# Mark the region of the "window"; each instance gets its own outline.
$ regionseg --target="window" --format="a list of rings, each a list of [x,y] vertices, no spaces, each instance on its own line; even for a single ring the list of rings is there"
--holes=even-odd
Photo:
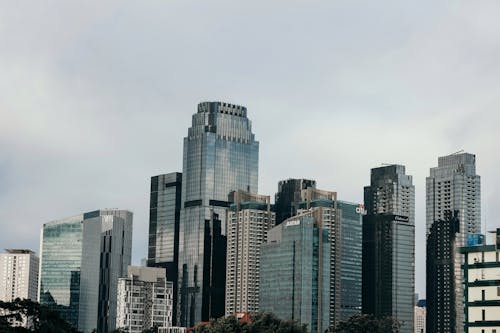
[[[485,311],[483,308],[482,313],[482,321],[483,321],[487,320],[485,318]]]
[[[485,301],[485,291],[483,288],[482,293],[482,301]]]

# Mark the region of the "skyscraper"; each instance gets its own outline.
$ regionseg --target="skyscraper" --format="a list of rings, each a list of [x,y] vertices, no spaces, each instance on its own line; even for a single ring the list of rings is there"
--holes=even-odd
[[[255,313],[259,312],[260,245],[267,241],[267,233],[275,224],[275,213],[271,211],[270,197],[268,196],[254,194],[239,190],[231,193],[229,200],[232,203],[228,212],[227,225],[227,256],[226,279],[226,315],[245,312]]]
[[[179,239],[181,201],[182,174],[175,172],[151,177],[150,212],[149,231],[148,266],[153,267],[163,267],[166,271],[166,276],[167,280],[173,282],[173,322],[177,323],[178,282],[178,271]]]
[[[298,216],[308,216],[313,217],[318,227],[327,230],[330,247],[330,275],[329,280],[330,284],[329,289],[330,293],[329,298],[329,326],[335,327],[340,319],[341,310],[341,261],[342,253],[341,230],[340,222],[337,213],[337,192],[320,190],[312,187],[306,189],[301,190],[301,200],[299,204]]]
[[[374,168],[371,172],[371,185],[364,188],[365,202],[367,215],[363,217],[363,228],[362,311],[367,314],[372,314],[378,317],[391,316],[402,324],[401,333],[409,333],[414,331],[414,264],[415,260],[414,215],[414,189],[411,176],[405,174],[405,167],[401,165],[389,165],[384,167]]]
[[[5,252],[0,254],[0,301],[11,302],[17,299],[15,298],[37,300],[38,281],[39,259],[33,251],[25,249],[6,249]]]
[[[361,313],[362,299],[362,217],[365,211],[364,206],[356,203],[352,203],[338,200],[337,203],[337,210],[341,228],[341,256],[340,275],[341,281],[340,320],[346,320],[353,315]]]
[[[215,292],[218,287],[211,285],[212,281],[221,282],[214,276],[221,273],[212,270],[214,261],[221,258],[208,256],[205,246],[206,232],[217,231],[216,223],[225,226],[226,209],[230,206],[226,198],[231,191],[242,190],[258,194],[258,160],[259,144],[255,139],[251,129],[251,123],[247,116],[246,107],[220,102],[205,102],[198,105],[198,112],[192,117],[192,124],[184,141],[180,235],[179,252],[179,321],[182,326],[192,326],[198,322],[224,315],[224,285],[221,292]],[[221,239],[214,233],[214,239]],[[223,273],[225,281],[225,267]]]
[[[457,216],[458,212],[453,215],[449,210],[444,220],[438,220],[433,223],[431,227],[427,238],[426,277],[427,311],[426,331],[438,333],[453,332],[453,333],[461,331],[463,326],[461,322],[457,322],[455,284],[455,272],[454,267],[456,250],[456,238],[459,231],[459,221]]]
[[[132,223],[132,213],[124,210],[108,209],[94,211],[44,224],[41,233],[40,256],[39,293],[38,299],[40,303],[59,313],[61,317],[84,333],[88,333],[95,329],[99,332],[108,332],[115,328],[116,318],[117,283],[119,278],[126,275],[126,270],[131,261]]]
[[[459,228],[459,232],[456,238],[456,248],[466,245],[467,235],[481,233],[480,176],[476,174],[475,155],[467,153],[456,153],[451,155],[440,157],[438,159],[438,166],[430,169],[430,175],[426,180],[426,218],[427,238],[434,222],[438,220],[444,220],[447,211],[458,211]],[[458,333],[463,332],[463,324],[465,321],[463,309],[463,278],[461,266],[463,263],[463,257],[456,252],[454,265],[456,306],[455,310],[456,316]]]
[[[291,217],[296,215],[299,208],[299,204],[301,200],[301,191],[309,187],[316,188],[316,180],[300,179],[288,179],[286,180],[279,181],[278,186],[278,191],[275,196],[276,225]]]
[[[294,216],[269,231],[267,242],[261,246],[260,310],[273,312],[280,318],[286,320],[295,320],[307,325],[310,332],[319,333],[325,332],[329,325],[330,273],[330,246],[328,238],[328,230],[319,226],[311,216]]]

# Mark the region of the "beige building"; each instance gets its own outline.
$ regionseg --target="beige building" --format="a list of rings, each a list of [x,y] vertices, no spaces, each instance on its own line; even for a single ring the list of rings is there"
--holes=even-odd
[[[226,285],[226,299],[225,310],[226,316],[241,312],[255,313],[259,311],[260,252],[260,246],[267,241],[267,233],[275,224],[275,213],[271,211],[270,196],[254,194],[239,190],[230,194],[229,201],[233,203],[229,208],[227,219],[227,246]]]
[[[426,331],[426,307],[415,306],[414,322],[415,326],[415,333],[425,333]]]
[[[6,249],[6,252],[0,254],[0,300],[6,302],[10,302],[16,299],[15,298],[37,300],[39,259],[33,251],[24,249]]]

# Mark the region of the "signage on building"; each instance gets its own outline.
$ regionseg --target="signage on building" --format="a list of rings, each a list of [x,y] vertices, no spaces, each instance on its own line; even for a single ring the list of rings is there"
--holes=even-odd
[[[356,208],[356,212],[357,214],[366,215],[367,213],[366,209],[365,209],[364,205],[358,205]]]
[[[300,225],[300,220],[290,220],[292,221],[288,221],[285,226],[286,227]]]
[[[409,222],[409,217],[405,216],[403,216],[395,215],[394,218],[395,221],[404,222]]]

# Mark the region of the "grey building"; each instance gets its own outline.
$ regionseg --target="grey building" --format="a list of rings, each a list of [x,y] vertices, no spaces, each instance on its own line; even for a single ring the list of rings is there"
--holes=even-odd
[[[426,296],[427,310],[426,331],[439,333],[452,332],[459,332],[463,330],[463,324],[457,321],[456,302],[455,270],[456,238],[459,232],[460,224],[456,211],[454,215],[449,210],[444,220],[438,220],[433,223],[430,229],[427,239],[426,274]]]
[[[378,317],[391,316],[402,324],[401,333],[412,333],[414,329],[414,273],[415,251],[414,201],[415,195],[411,176],[405,174],[405,167],[401,165],[389,165],[372,169],[370,186],[365,187],[364,192],[367,214],[363,218],[363,224],[362,309],[363,313],[372,314]]]
[[[362,305],[362,220],[365,210],[363,205],[339,200],[337,203],[337,207],[341,230],[341,260],[340,271],[341,285],[340,320],[346,320],[353,315],[361,313]]]
[[[108,209],[94,211],[44,224],[41,233],[40,256],[39,291],[38,299],[40,303],[59,313],[62,317],[79,330],[86,333],[96,329],[100,332],[112,331],[115,327],[116,317],[117,284],[119,278],[126,275],[126,270],[131,261],[132,223],[132,213],[124,210]]]
[[[301,200],[301,192],[309,187],[316,188],[316,180],[300,179],[288,179],[284,180],[278,182],[278,191],[275,195],[275,200],[276,222],[277,225],[289,218],[296,215],[299,208],[299,204]]]
[[[476,174],[476,160],[475,155],[467,153],[457,153],[450,155],[438,158],[438,166],[430,169],[430,174],[426,181],[426,220],[427,236],[429,235],[431,226],[435,221],[445,219],[445,215],[447,211],[458,211],[458,219],[460,222],[460,230],[456,238],[456,247],[465,246],[468,234],[476,234],[481,232],[480,176]],[[465,320],[463,310],[464,305],[462,301],[464,297],[462,285],[463,279],[461,265],[464,263],[461,254],[455,253],[455,284],[457,322],[462,324]],[[459,325],[459,333],[463,331],[462,325]]]
[[[173,322],[177,323],[178,281],[180,216],[181,206],[182,173],[175,172],[151,177],[150,209],[149,226],[149,241],[147,265],[150,267],[160,267],[165,269],[167,280],[173,282]]]
[[[146,330],[155,327],[172,327],[173,298],[173,285],[171,281],[167,281],[165,268],[157,268],[129,266],[127,277],[120,278],[118,282],[117,303],[117,328],[120,328],[129,333],[141,333]]]
[[[267,233],[275,224],[275,213],[271,211],[270,196],[249,193],[245,191],[239,190],[230,194],[229,199],[232,203],[228,211],[227,224],[227,250],[226,281],[226,315],[233,315],[237,313],[259,313],[260,251],[260,246],[267,241]]]
[[[308,216],[292,217],[269,231],[267,243],[263,244],[261,249],[260,310],[273,312],[279,317],[286,320],[296,320],[307,325],[311,332],[318,333],[324,332],[329,327],[330,263],[330,244],[328,238],[328,230],[318,226],[313,217]]]
[[[182,326],[192,326],[201,321],[207,321],[224,315],[225,263],[221,279],[215,277],[220,271],[215,268],[213,258],[220,259],[222,257],[212,257],[210,242],[206,242],[206,234],[219,228],[213,226],[218,223],[224,230],[225,226],[226,210],[229,206],[227,199],[229,193],[239,189],[258,194],[258,160],[259,144],[255,139],[251,129],[251,123],[247,116],[247,107],[220,102],[205,102],[198,105],[198,112],[192,116],[192,124],[184,141],[182,190],[179,247],[179,321]],[[224,242],[215,232],[212,239]]]

